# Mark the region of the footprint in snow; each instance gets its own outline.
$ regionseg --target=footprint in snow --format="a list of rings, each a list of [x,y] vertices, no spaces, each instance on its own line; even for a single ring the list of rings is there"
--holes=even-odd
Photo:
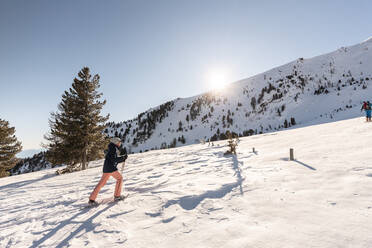
[[[176,217],[174,216],[172,217],[167,219],[163,219],[162,222],[162,223],[166,223],[164,224],[172,222]]]
[[[221,216],[223,217],[211,218],[210,219],[210,220],[214,220],[218,222],[218,223],[222,221],[227,221],[230,219],[227,217]]]
[[[182,173],[173,173],[175,174],[171,174],[170,177],[174,177],[180,175]]]
[[[372,167],[355,167],[351,169],[354,171],[360,171],[365,170],[372,169]]]
[[[156,212],[152,213],[148,212],[145,212],[145,214],[151,217],[157,217],[161,215],[161,212]]]
[[[154,178],[158,178],[162,176],[163,176],[163,174],[159,174],[159,175],[148,176],[147,178],[149,179]]]

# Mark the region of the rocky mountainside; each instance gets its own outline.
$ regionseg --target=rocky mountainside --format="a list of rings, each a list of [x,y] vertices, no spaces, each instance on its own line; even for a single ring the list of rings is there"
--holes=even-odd
[[[45,160],[45,152],[41,152],[36,154],[31,157],[22,159],[17,163],[15,167],[14,167],[9,171],[11,175],[15,175],[32,172],[37,171],[39,171],[45,169],[53,168],[54,166]]]

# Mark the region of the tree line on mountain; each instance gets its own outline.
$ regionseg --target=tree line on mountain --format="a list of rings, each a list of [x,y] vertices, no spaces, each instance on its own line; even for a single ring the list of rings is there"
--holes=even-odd
[[[56,164],[52,164],[47,161],[45,156],[47,152],[43,151],[41,152],[36,154],[31,157],[20,159],[19,160],[14,167],[9,170],[10,175],[15,175],[23,173],[27,173],[37,171],[44,169],[57,167],[61,165]]]
[[[287,90],[291,84],[303,90],[305,86],[311,78],[309,75],[305,76],[298,72],[296,66],[294,66],[293,73],[279,79],[274,82],[270,76],[270,78],[266,86],[261,89],[260,93],[256,96],[251,97],[251,105],[253,112],[260,113],[266,111],[269,103],[281,99],[289,91]],[[212,117],[214,109],[213,105],[211,103],[218,105],[221,103],[226,104],[227,98],[216,97],[216,95],[210,94],[204,94],[197,98],[178,111],[185,110],[189,111],[186,115],[186,125],[180,120],[176,128],[169,127],[167,132],[186,132],[193,129],[196,124],[192,124],[205,109],[205,107],[211,109],[207,113],[200,117],[201,123],[209,123],[209,121]],[[145,113],[141,113],[137,118],[136,128],[130,125],[126,124],[127,128],[123,134],[123,127],[118,131],[119,124],[112,123],[111,133],[123,139],[128,144],[134,147],[137,147],[139,143],[143,143],[150,138],[152,133],[145,130],[154,130],[154,128],[147,129],[147,127],[155,126],[156,121],[152,121]],[[226,130],[232,128],[234,121],[234,113],[228,108],[227,115],[221,115],[222,128]],[[287,128],[294,125],[295,121],[293,117],[293,119],[289,120],[284,120],[283,124],[273,128],[269,125],[266,131],[271,130],[278,130],[282,128]],[[264,130],[246,130],[241,133],[240,136],[244,136],[253,133],[260,133]],[[285,104],[276,109],[276,113],[280,117],[285,109]],[[268,100],[269,101],[264,101],[264,96],[272,93],[270,92],[274,92]],[[172,141],[169,145],[164,142],[161,147],[173,146],[174,142]],[[217,139],[225,139],[216,134],[210,138]],[[242,103],[238,102],[236,108],[237,112],[239,107],[242,107]],[[299,93],[294,96],[295,102],[298,99]],[[246,111],[245,116],[249,117],[250,113]],[[248,94],[248,90],[244,88],[243,92]],[[125,139],[130,135],[132,139]],[[109,133],[108,128],[104,132]],[[257,105],[260,106],[258,110],[256,109]],[[209,127],[212,129],[213,124]],[[215,122],[217,126],[219,123]],[[303,62],[303,60],[298,61]]]
[[[139,143],[143,143],[151,137],[152,132],[146,132],[146,126],[151,126],[152,123],[161,123],[161,121],[149,119],[149,113],[140,113],[137,118],[128,122],[120,123],[110,123],[111,131],[107,128],[105,131],[119,137],[130,146],[137,147]],[[185,106],[177,111],[186,110],[190,111],[186,116],[186,125],[180,119],[176,128],[169,127],[167,132],[186,132],[193,129],[193,124],[189,123],[195,120],[202,113],[203,106],[209,108],[209,112],[201,117],[201,123],[208,123],[214,111],[213,103],[217,105],[221,103],[225,104],[227,100],[226,98],[219,98],[212,94],[204,94]],[[268,102],[262,102],[264,94],[268,94],[275,90],[275,92],[271,101],[279,99],[283,97],[283,93],[269,82],[267,86],[263,87],[258,97],[261,108],[267,106]],[[222,115],[221,119],[222,123],[222,128],[226,130],[233,126],[234,120],[234,113],[229,108],[226,115]],[[273,130],[278,130],[282,128],[287,128],[296,124],[295,119],[292,117],[289,121],[285,119],[283,124],[273,128],[269,125],[266,131]],[[264,129],[258,130],[250,129],[236,135],[241,137],[255,134],[262,133]],[[172,101],[167,103],[168,106],[160,106],[160,110],[164,109],[163,116],[168,116],[168,111],[173,110],[174,102]],[[160,146],[161,149],[174,147],[177,141],[180,142],[180,137],[178,140],[175,138],[168,144],[164,141]],[[220,133],[218,128],[218,132],[209,138],[212,140],[222,140],[226,139],[225,133]],[[279,108],[277,108],[277,115],[280,117],[285,108],[284,104]],[[251,104],[253,109],[257,102],[255,97],[252,97]],[[244,105],[238,101],[236,108],[236,110]],[[137,127],[135,128],[130,124],[135,120]],[[285,79],[289,80],[293,79],[293,76],[288,75]],[[130,138],[126,139],[129,134],[132,138],[132,142]],[[155,146],[150,150],[160,148]],[[127,127],[124,132],[123,125]],[[279,85],[283,88],[283,83]],[[186,143],[182,140],[181,144]],[[300,74],[299,76],[300,80],[302,78]],[[140,129],[144,130],[141,132],[138,130]],[[219,125],[216,121],[215,125]],[[279,80],[280,83],[283,80]],[[132,128],[132,134],[130,131]],[[154,130],[154,128],[149,130]]]

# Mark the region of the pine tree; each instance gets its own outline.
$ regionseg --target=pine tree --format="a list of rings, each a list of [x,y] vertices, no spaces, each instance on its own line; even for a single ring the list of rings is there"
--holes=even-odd
[[[0,177],[4,177],[9,175],[10,174],[6,171],[14,167],[18,161],[18,160],[15,156],[16,154],[22,150],[21,142],[18,141],[15,135],[15,128],[13,127],[9,127],[9,122],[4,120],[0,119]]]
[[[292,126],[295,125],[296,125],[295,117],[294,119],[292,116],[290,122]]]
[[[257,98],[253,97],[251,99],[251,105],[253,109],[254,111],[256,107],[256,99]]]
[[[186,142],[186,140],[184,136],[182,135],[183,136],[179,137],[179,140],[177,141],[179,141],[183,144],[187,143]]]
[[[289,127],[288,122],[285,118],[284,124],[284,128],[288,128]]]
[[[49,122],[51,132],[44,137],[50,142],[44,146],[48,149],[47,158],[52,164],[67,164],[69,172],[76,169],[86,169],[87,162],[93,160],[103,157],[103,150],[108,143],[102,131],[107,127],[104,123],[108,120],[109,116],[101,116],[100,113],[107,100],[99,101],[103,93],[98,93],[97,90],[100,86],[99,82],[100,76],[97,74],[92,77],[89,67],[84,67],[78,74],[78,78],[75,78],[71,88],[62,95],[62,100],[58,107],[59,111],[52,113]],[[76,166],[81,164],[81,168]]]

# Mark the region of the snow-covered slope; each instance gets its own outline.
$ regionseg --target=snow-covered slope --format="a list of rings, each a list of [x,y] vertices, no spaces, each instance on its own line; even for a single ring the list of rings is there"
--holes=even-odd
[[[124,171],[124,189],[131,195],[123,202],[101,205],[96,208],[84,208],[90,193],[100,178],[102,161],[92,162],[89,170],[58,176],[54,176],[54,170],[47,170],[0,179],[0,247],[131,247],[135,248],[162,247],[279,247],[366,247],[372,247],[371,231],[372,227],[372,171],[370,150],[372,146],[371,123],[365,123],[363,117],[343,121],[241,138],[236,157],[222,155],[227,150],[226,141],[214,142],[214,146],[200,144],[177,148],[130,155]],[[97,198],[104,199],[113,195],[115,181],[110,179]],[[294,148],[296,161],[288,161],[289,148]],[[254,146],[256,153],[251,152]]]
[[[225,139],[225,132],[229,130],[241,136],[270,132],[296,125],[305,126],[360,116],[361,101],[369,100],[372,94],[371,82],[372,78],[372,38],[361,43],[350,47],[343,47],[331,53],[308,59],[300,58],[287,64],[252,77],[232,84],[221,92],[211,92],[193,97],[171,101],[140,114],[135,119],[119,123],[110,123],[110,127],[105,131],[111,136],[120,136],[124,141],[125,146],[132,152],[136,152],[197,143],[200,139],[209,140]]]

